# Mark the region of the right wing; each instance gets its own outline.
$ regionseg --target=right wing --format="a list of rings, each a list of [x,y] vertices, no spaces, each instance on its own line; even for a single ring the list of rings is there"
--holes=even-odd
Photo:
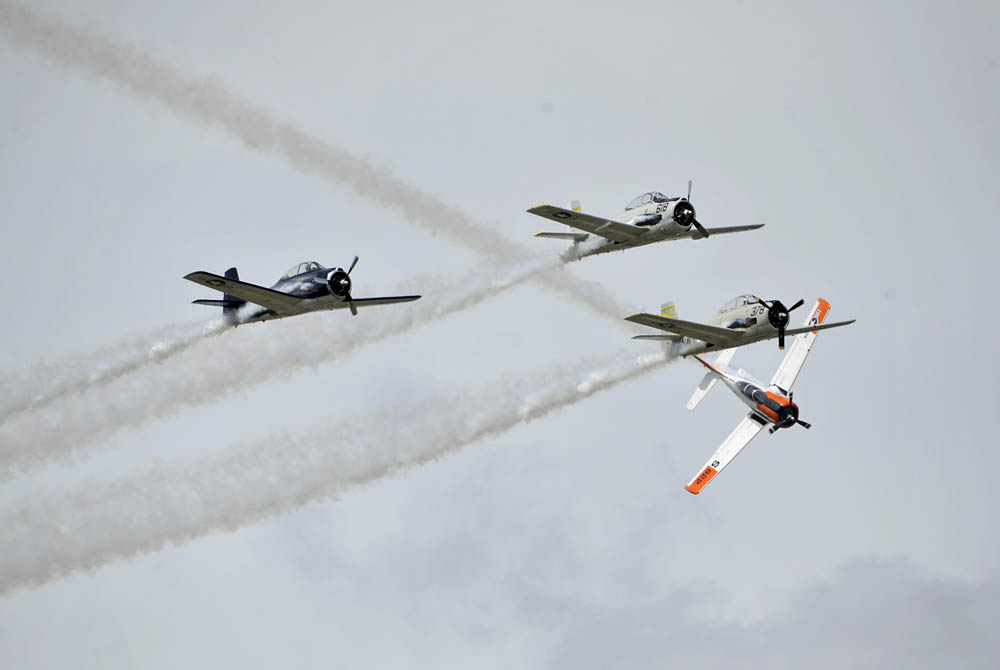
[[[401,296],[383,297],[352,299],[355,306],[359,308],[364,307],[399,303],[415,301],[421,297],[420,295],[409,295],[407,296]],[[349,303],[345,300],[329,306],[327,309],[334,309],[349,308]]]
[[[698,494],[718,473],[722,471],[751,440],[762,430],[764,425],[748,415],[737,426],[699,472],[684,488],[692,494]]]
[[[184,278],[198,284],[230,295],[242,300],[259,305],[271,311],[277,316],[288,316],[303,313],[309,310],[303,306],[309,301],[293,295],[256,285],[202,271],[187,274]],[[201,302],[200,304],[213,304]]]
[[[787,392],[793,384],[806,359],[817,336],[819,328],[814,328],[801,333],[802,329],[796,329],[800,334],[796,336],[785,357],[782,361],[771,380],[769,384],[777,386]],[[820,297],[805,321],[805,328],[816,326],[823,323],[830,309],[830,303]],[[825,327],[831,327],[840,324],[829,324]]]
[[[736,331],[729,329],[646,313],[629,316],[625,320],[666,331],[682,336],[704,341],[709,344],[721,348],[729,348],[746,343],[746,339],[741,331]]]
[[[752,225],[748,225],[727,227],[707,228],[707,232],[711,235],[716,235],[756,230],[761,228],[766,224],[756,224]],[[703,239],[705,236],[693,226],[685,232],[674,236],[678,239],[688,237],[692,239]]]
[[[597,235],[615,242],[625,242],[633,240],[647,232],[644,228],[553,206],[549,205],[538,205],[526,211],[538,216],[582,230],[588,233]],[[549,233],[543,236],[551,236]]]

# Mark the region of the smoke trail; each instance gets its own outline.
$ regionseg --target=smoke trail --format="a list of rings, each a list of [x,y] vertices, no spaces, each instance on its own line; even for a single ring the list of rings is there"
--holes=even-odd
[[[38,585],[78,570],[91,569],[220,530],[230,531],[312,502],[330,499],[349,489],[442,457],[482,438],[496,436],[653,370],[672,360],[664,353],[639,358],[619,354],[596,366],[592,363],[505,381],[474,395],[463,391],[458,397],[433,397],[405,408],[384,406],[375,412],[295,438],[277,436],[246,447],[235,447],[213,464],[202,461],[192,465],[155,470],[141,476],[104,485],[93,483],[77,492],[35,502],[0,519],[0,594],[28,585]]]
[[[468,308],[544,272],[558,272],[559,261],[546,256],[505,268],[480,268],[473,274],[432,290],[414,305],[379,310],[376,320],[333,318],[311,320],[296,328],[283,329],[280,334],[250,342],[227,339],[211,347],[190,350],[172,366],[156,366],[119,379],[115,385],[64,399],[56,405],[12,420],[0,427],[0,480],[10,478],[56,458],[82,454],[125,426],[136,426],[152,419],[169,416],[185,408],[217,401],[231,393],[345,356],[361,347]]]
[[[67,397],[96,386],[105,385],[151,363],[160,363],[186,350],[203,339],[220,334],[229,326],[226,321],[216,319],[204,324],[171,325],[100,350],[86,354],[79,354],[51,363],[39,364],[19,373],[4,373],[4,398],[0,399],[0,427],[9,419],[26,412],[39,410]]]
[[[228,90],[216,81],[186,79],[168,65],[158,62],[133,45],[102,38],[53,18],[46,18],[28,9],[0,0],[0,24],[15,41],[31,47],[56,62],[110,80],[138,95],[162,104],[181,117],[224,130],[251,148],[283,156],[296,168],[351,187],[359,195],[401,212],[408,221],[477,251],[493,261],[513,262],[525,256],[523,248],[470,216],[394,176],[391,172],[322,139],[308,134],[289,121],[274,119],[262,108]],[[604,316],[618,317],[606,309],[613,301],[607,294],[594,297],[596,286],[582,294],[573,278],[551,273],[544,278],[546,284]]]

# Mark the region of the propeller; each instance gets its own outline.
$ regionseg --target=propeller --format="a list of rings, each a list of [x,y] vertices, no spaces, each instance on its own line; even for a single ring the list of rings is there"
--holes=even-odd
[[[790,308],[786,308],[780,300],[774,299],[768,305],[768,302],[758,298],[758,303],[764,306],[768,309],[768,320],[771,325],[778,330],[778,348],[783,350],[785,346],[785,331],[789,321],[789,313],[804,304],[804,299],[801,299]]]
[[[345,298],[347,301],[351,312],[353,316],[357,316],[357,309],[354,303],[349,291],[348,292]],[[353,260],[347,272],[346,276],[349,278],[350,274],[359,261],[359,257],[356,255]]]
[[[692,218],[691,223],[699,232],[703,238],[709,237],[709,233],[705,228],[696,218]],[[691,192],[693,184],[692,180],[689,178],[688,185],[687,195],[685,200],[690,201]]]
[[[328,287],[332,294],[340,297],[347,302],[350,309],[353,315],[357,316],[357,309],[353,301],[351,294],[351,289],[352,283],[350,278],[350,274],[358,263],[359,257],[355,256],[350,266],[346,272],[340,268],[331,269],[325,276],[325,280]]]

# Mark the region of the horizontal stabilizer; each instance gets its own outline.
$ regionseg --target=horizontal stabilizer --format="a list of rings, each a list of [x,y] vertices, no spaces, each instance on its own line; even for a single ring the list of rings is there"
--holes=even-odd
[[[536,234],[536,237],[540,237],[547,238],[567,240],[575,242],[582,242],[589,238],[589,234],[579,233],[569,233],[547,232],[541,232]]]
[[[686,406],[688,410],[694,410],[715,384],[717,380],[716,375],[711,372],[707,372],[704,376],[702,380],[691,397]]]
[[[682,336],[671,334],[664,334],[660,335],[636,335],[630,339],[661,341],[676,342],[681,340]]]
[[[694,410],[715,384],[717,380],[717,374],[725,370],[735,354],[738,348],[734,348],[726,349],[718,353],[714,360],[709,372],[705,375],[703,379],[692,395],[686,406],[688,410]]]
[[[206,305],[227,308],[239,308],[246,304],[246,301],[232,299],[227,300],[203,299],[193,300],[193,304]]]

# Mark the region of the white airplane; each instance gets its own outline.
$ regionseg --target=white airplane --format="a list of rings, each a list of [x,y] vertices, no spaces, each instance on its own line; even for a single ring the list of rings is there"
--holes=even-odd
[[[687,404],[689,410],[694,410],[719,379],[750,408],[749,414],[743,419],[684,489],[696,495],[734,459],[737,455],[764,427],[770,425],[769,433],[798,424],[808,429],[812,426],[799,418],[799,409],[793,398],[791,388],[813,344],[830,308],[830,303],[819,298],[805,324],[805,332],[798,334],[768,385],[762,384],[744,370],[734,370],[728,367],[736,348],[722,350],[711,364],[698,355],[694,357],[709,370]]]
[[[672,301],[661,305],[661,315],[642,313],[629,316],[626,320],[667,332],[663,335],[638,335],[632,339],[661,340],[673,355],[684,356],[704,352],[710,349],[724,350],[764,340],[778,338],[779,349],[784,349],[786,335],[796,335],[813,331],[838,327],[851,324],[854,320],[821,325],[815,328],[809,324],[805,327],[788,330],[789,313],[805,303],[801,299],[790,308],[786,308],[780,300],[765,301],[749,293],[732,299],[721,307],[709,324],[704,324],[676,319],[676,310]]]
[[[530,208],[528,212],[585,232],[540,232],[537,237],[561,239],[571,241],[572,245],[563,256],[568,260],[636,247],[667,240],[707,238],[711,235],[747,231],[761,228],[765,224],[714,228],[705,228],[696,218],[695,208],[690,202],[691,183],[689,180],[687,197],[668,197],[658,192],[647,192],[637,197],[627,205],[623,213],[614,220],[581,213],[579,201],[573,201],[568,209],[547,205],[540,205]]]

